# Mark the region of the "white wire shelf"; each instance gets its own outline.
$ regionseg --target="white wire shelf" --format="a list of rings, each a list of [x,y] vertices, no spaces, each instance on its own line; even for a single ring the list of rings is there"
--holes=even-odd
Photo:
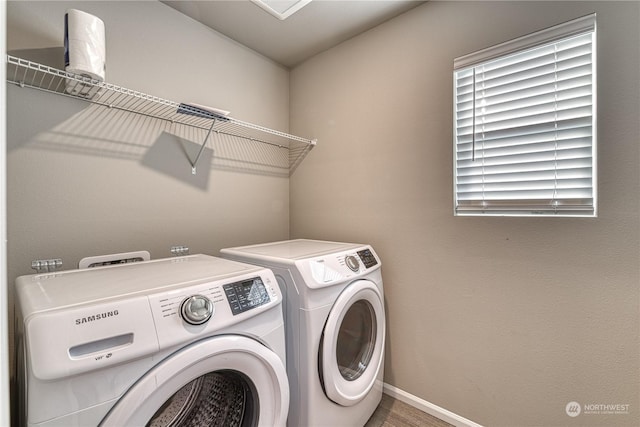
[[[91,103],[169,122],[207,131],[207,135],[202,143],[202,149],[206,144],[210,134],[218,134],[227,137],[234,137],[267,145],[288,151],[289,174],[293,171],[307,154],[316,144],[316,140],[308,139],[242,121],[232,117],[208,113],[184,104],[168,100],[104,82],[97,81],[85,76],[71,73],[7,54],[7,81],[13,84],[82,100]],[[190,158],[193,174],[199,157],[193,162]]]

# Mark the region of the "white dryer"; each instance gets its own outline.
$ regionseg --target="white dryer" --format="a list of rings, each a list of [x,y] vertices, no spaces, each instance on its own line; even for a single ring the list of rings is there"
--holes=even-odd
[[[285,364],[285,348],[281,293],[272,272],[267,269],[204,255],[189,256],[81,270],[22,276],[16,280],[17,345],[19,426],[231,426],[285,426],[289,402],[289,392]]]
[[[365,425],[382,398],[385,324],[381,262],[370,245],[308,240],[292,240],[265,244],[225,249],[221,251],[222,256],[272,269],[285,296],[285,320],[287,343],[287,368],[291,390],[291,401],[288,426],[360,426]]]

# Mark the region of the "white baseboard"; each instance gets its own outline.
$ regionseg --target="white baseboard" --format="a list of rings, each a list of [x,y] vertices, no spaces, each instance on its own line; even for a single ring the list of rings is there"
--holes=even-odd
[[[456,414],[436,405],[388,384],[384,383],[383,388],[383,392],[388,395],[433,416],[451,424],[457,427],[482,427],[481,425]]]

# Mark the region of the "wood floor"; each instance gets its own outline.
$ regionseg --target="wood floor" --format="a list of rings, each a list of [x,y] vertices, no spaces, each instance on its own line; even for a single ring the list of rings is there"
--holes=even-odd
[[[417,409],[403,402],[393,398],[383,393],[382,401],[377,409],[364,427],[453,427],[452,425]]]

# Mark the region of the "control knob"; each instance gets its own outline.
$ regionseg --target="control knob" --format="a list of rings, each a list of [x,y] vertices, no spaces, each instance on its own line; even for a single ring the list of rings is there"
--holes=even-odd
[[[193,295],[184,300],[181,305],[181,317],[188,323],[194,325],[200,325],[205,323],[212,317],[214,310],[214,305],[208,298],[202,295]]]
[[[359,263],[356,257],[351,255],[349,255],[345,257],[345,262],[349,269],[350,269],[355,272],[358,272],[359,268]]]

